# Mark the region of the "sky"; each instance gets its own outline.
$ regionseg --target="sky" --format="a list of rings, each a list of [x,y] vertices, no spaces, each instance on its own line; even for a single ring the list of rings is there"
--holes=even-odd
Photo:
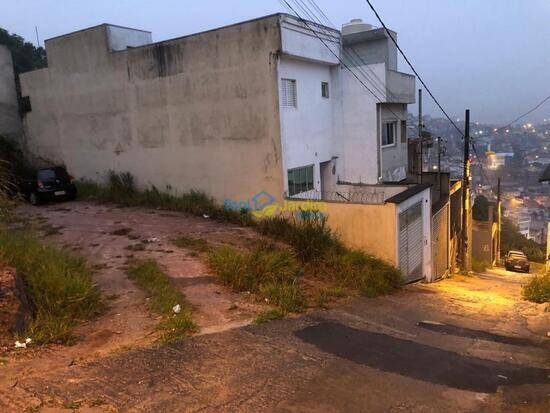
[[[550,0],[373,0],[373,4],[389,28],[397,31],[399,44],[441,104],[451,116],[463,118],[464,109],[470,108],[472,120],[502,125],[532,108],[550,93]],[[198,32],[281,11],[287,11],[279,0],[204,0],[200,1],[178,0],[3,0],[0,26],[36,44],[35,25],[38,29],[40,42],[48,38],[102,23],[110,23],[153,31],[154,42]],[[378,22],[368,6],[365,0],[316,0],[318,5],[337,27],[355,17],[378,26]],[[534,122],[550,117],[550,101],[524,120]],[[424,99],[424,113],[437,117],[442,116],[432,101]],[[399,71],[411,72],[401,59]],[[416,113],[416,106],[408,106],[411,112]]]

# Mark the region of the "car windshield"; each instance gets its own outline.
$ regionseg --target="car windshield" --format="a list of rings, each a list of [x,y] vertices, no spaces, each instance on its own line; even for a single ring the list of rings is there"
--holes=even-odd
[[[519,258],[524,259],[527,257],[523,254],[519,253],[511,253],[508,255],[512,258]]]
[[[52,181],[55,179],[68,180],[69,176],[65,169],[61,167],[55,167],[55,168],[39,170],[37,174],[38,180],[43,181]]]
[[[69,179],[69,176],[67,172],[64,168],[60,167],[57,167],[53,170],[55,170],[56,177],[60,179]]]
[[[37,176],[38,180],[43,181],[50,181],[55,179],[56,175],[55,171],[52,169],[47,169],[43,170],[39,170]]]

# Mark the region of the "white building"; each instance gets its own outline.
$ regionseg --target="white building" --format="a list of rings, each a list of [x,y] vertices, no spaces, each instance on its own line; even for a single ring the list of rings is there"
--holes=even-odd
[[[408,146],[406,132],[407,104],[415,102],[415,77],[397,71],[397,49],[383,28],[379,30],[357,19],[345,25],[340,32],[310,23],[306,26],[293,17],[285,16],[282,22],[282,51],[279,64],[281,134],[284,166],[290,176],[284,187],[292,197],[303,185],[293,186],[299,176],[306,176],[305,187],[323,193],[334,191],[337,183],[368,184],[396,183],[406,179]]]

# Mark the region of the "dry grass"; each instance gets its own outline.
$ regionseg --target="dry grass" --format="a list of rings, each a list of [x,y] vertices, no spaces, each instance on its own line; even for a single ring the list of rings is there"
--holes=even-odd
[[[290,252],[279,250],[271,245],[263,245],[252,251],[239,251],[230,247],[224,247],[211,251],[208,255],[208,263],[213,270],[220,278],[222,282],[237,291],[248,291],[258,294],[272,304],[276,306],[284,313],[301,311],[305,306],[305,299],[300,289],[298,281],[298,268],[295,260]]]
[[[192,238],[185,236],[180,236],[180,237],[173,239],[172,242],[175,246],[195,252],[200,253],[204,253],[209,252],[210,248],[206,240],[198,238]]]
[[[90,319],[97,315],[103,310],[104,306],[100,290],[92,281],[91,272],[84,260],[41,242],[31,232],[0,229],[0,258],[11,266],[15,267],[24,280],[34,308],[34,316],[26,335],[32,338],[33,342],[41,344],[50,343],[66,343],[74,339],[72,331],[79,321]]]
[[[164,320],[159,324],[159,329],[163,331],[160,342],[168,342],[183,338],[196,331],[197,327],[192,318],[193,308],[188,302],[183,294],[173,286],[169,278],[160,268],[154,259],[135,262],[127,271],[128,275],[149,297],[149,307],[151,311],[162,316]],[[174,313],[173,307],[179,304],[181,309],[179,313]]]
[[[523,286],[522,293],[523,298],[530,301],[537,303],[546,303],[550,302],[550,273],[542,275],[537,275],[533,276],[525,286]]]
[[[285,242],[291,245],[304,268],[305,272],[315,277],[320,277],[326,281],[338,287],[357,290],[363,295],[370,297],[390,293],[401,287],[403,281],[400,271],[381,260],[362,251],[353,250],[344,246],[327,225],[326,218],[312,212],[303,213],[300,220],[289,221],[281,217],[266,219],[259,224],[260,231],[264,234]]]
[[[205,215],[212,219],[222,222],[229,222],[244,225],[254,225],[254,221],[248,211],[233,211],[217,205],[213,199],[202,192],[194,190],[186,193],[179,194],[173,191],[168,185],[165,190],[161,191],[155,186],[151,186],[144,190],[138,190],[133,177],[130,173],[126,172],[117,173],[113,171],[108,171],[105,184],[101,185],[90,181],[81,181],[77,183],[80,198],[115,203],[126,206],[138,206],[151,207],[175,211],[179,211],[201,216]]]

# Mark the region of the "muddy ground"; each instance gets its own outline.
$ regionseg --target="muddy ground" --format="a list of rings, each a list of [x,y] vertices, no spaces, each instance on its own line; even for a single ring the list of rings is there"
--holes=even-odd
[[[220,287],[196,257],[171,245],[170,240],[180,232],[205,238],[212,242],[245,245],[258,237],[249,230],[174,213],[132,208],[121,209],[84,203],[73,203],[29,210],[42,215],[51,226],[63,226],[50,239],[87,256],[94,263],[108,265],[97,273],[97,281],[107,294],[113,296],[109,313],[79,329],[82,339],[76,346],[24,351],[0,368],[0,411],[23,411],[30,408],[40,411],[158,411],[399,412],[546,412],[550,410],[550,312],[548,306],[521,301],[520,290],[528,275],[495,271],[470,277],[456,276],[431,285],[412,284],[399,293],[375,299],[352,299],[327,311],[318,311],[260,326],[246,325],[262,306],[245,295],[236,295]],[[196,315],[203,334],[163,346],[152,346],[155,320],[145,309],[145,298],[125,277],[123,267],[129,255],[157,257],[197,308]],[[146,251],[128,251],[126,246],[152,238],[160,238],[146,245]],[[112,235],[114,230],[128,227],[141,240]]]

